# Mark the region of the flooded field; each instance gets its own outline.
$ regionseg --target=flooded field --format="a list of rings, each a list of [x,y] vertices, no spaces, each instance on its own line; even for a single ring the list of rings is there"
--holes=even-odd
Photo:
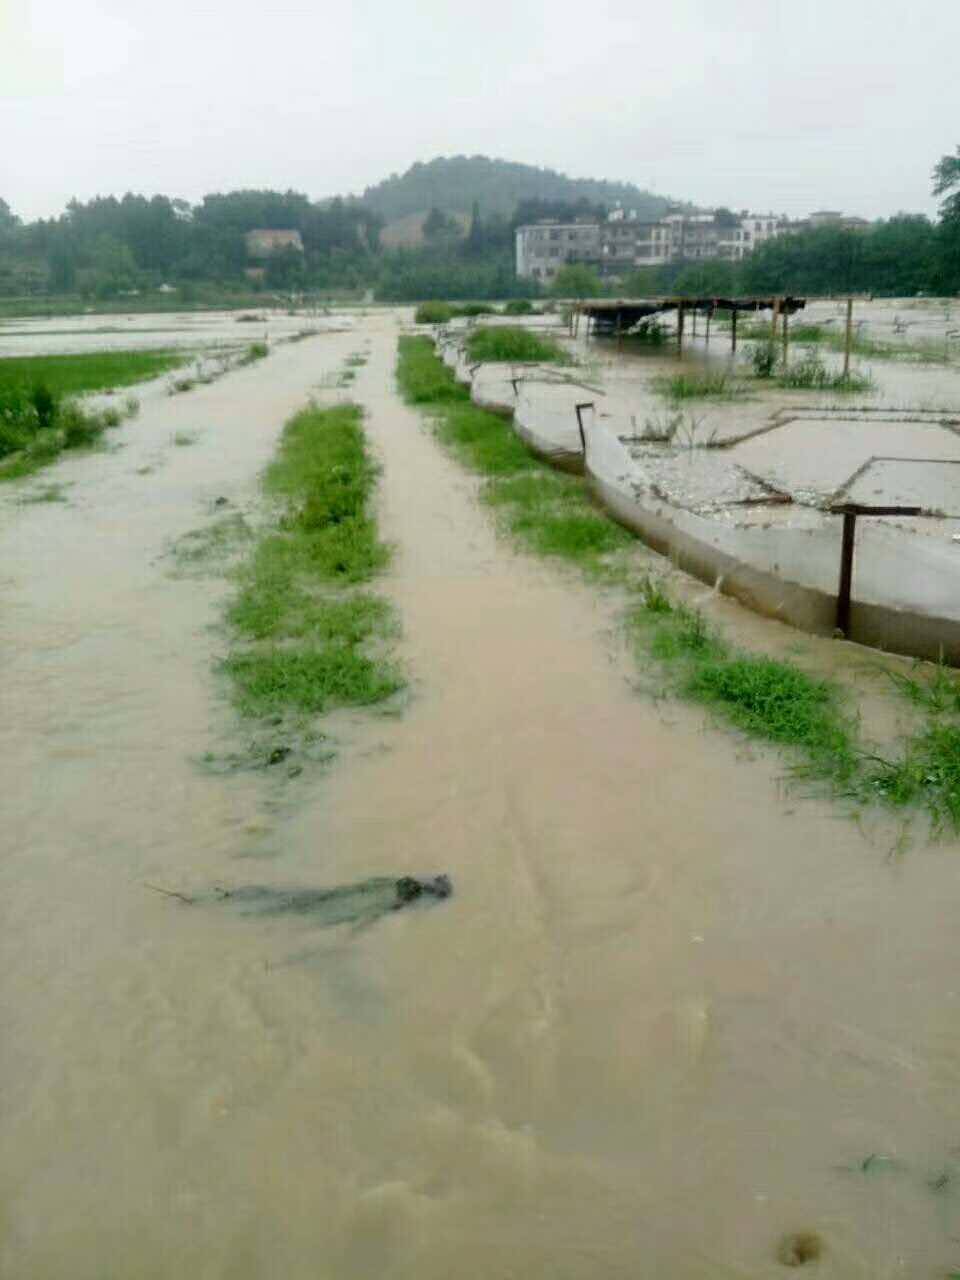
[[[318,334],[180,397],[144,396],[141,417],[116,430],[113,450],[64,458],[38,478],[0,487],[0,653],[3,663],[3,1062],[1,1275],[32,1280],[202,1277],[206,1280],[567,1277],[771,1278],[797,1263],[842,1280],[937,1277],[960,1267],[960,1046],[957,842],[899,844],[899,825],[784,787],[782,762],[680,704],[655,699],[620,636],[620,598],[510,550],[476,501],[476,482],[441,451],[392,386],[400,313],[379,312],[347,332]],[[238,750],[262,727],[238,722],[217,667],[229,581],[215,570],[185,573],[174,549],[229,510],[258,522],[257,478],[287,417],[312,395],[335,399],[334,374],[358,350],[370,355],[352,389],[380,463],[380,529],[397,550],[384,586],[399,610],[412,693],[402,715],[342,712],[322,724],[337,758],[292,777],[283,769],[214,772],[203,757]],[[256,885],[305,890],[443,873],[454,885],[450,899],[322,929],[294,912],[236,913],[204,895]],[[767,623],[702,590],[704,608],[739,641],[778,655],[800,647],[810,662],[862,682],[866,715],[895,723],[899,712],[876,678],[877,655]],[[65,502],[30,501],[54,482]]]
[[[138,350],[186,348],[203,351],[234,346],[257,340],[281,340],[308,330],[326,332],[352,323],[338,316],[300,312],[294,313],[267,308],[244,313],[236,311],[114,315],[94,314],[79,316],[0,320],[0,358],[14,356],[86,353],[115,349]]]

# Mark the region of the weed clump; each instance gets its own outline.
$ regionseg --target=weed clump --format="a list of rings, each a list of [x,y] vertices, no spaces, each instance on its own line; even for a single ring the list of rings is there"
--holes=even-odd
[[[511,299],[505,303],[503,310],[503,314],[509,316],[524,316],[537,314],[536,309],[530,301],[526,299]]]
[[[258,341],[248,345],[244,353],[236,363],[241,367],[246,366],[265,358],[269,355],[269,345],[264,341]]]
[[[482,326],[470,334],[466,342],[466,351],[470,360],[477,362],[490,362],[505,361],[568,364],[572,360],[554,339],[535,334],[526,329],[505,326],[496,328]]]
[[[848,780],[856,769],[856,760],[850,729],[837,710],[835,689],[825,681],[815,679],[788,662],[758,657],[737,657],[711,661],[701,665],[688,681],[685,689],[691,697],[719,709],[734,725],[752,735],[779,744],[800,748],[806,757],[804,772],[810,776],[827,777],[839,783]]]
[[[447,324],[453,317],[453,308],[449,303],[438,301],[429,301],[420,304],[416,309],[414,315],[414,322],[418,324]]]
[[[674,403],[692,399],[735,400],[744,398],[750,394],[749,387],[726,372],[714,372],[706,371],[668,375],[660,375],[652,379],[652,384],[656,392]]]
[[[749,355],[755,376],[760,379],[771,379],[780,361],[780,354],[777,345],[771,338],[754,343]]]
[[[869,393],[875,389],[874,381],[870,375],[855,371],[851,371],[845,375],[842,371],[829,370],[816,353],[812,353],[797,363],[782,369],[777,378],[778,385],[786,389],[799,389],[822,390],[844,393]]]
[[[86,409],[76,400],[61,397],[43,382],[32,387],[5,385],[0,380],[0,479],[13,479],[29,474],[52,461],[64,450],[93,446],[107,429],[120,425],[124,418],[134,416],[140,405],[131,398],[122,407],[97,410]]]

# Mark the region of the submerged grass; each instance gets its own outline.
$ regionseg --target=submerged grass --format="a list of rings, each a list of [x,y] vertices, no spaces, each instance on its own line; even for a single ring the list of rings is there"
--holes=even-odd
[[[389,558],[389,548],[379,540],[369,505],[378,472],[365,447],[360,408],[348,404],[326,409],[310,406],[286,424],[278,455],[264,476],[264,490],[276,501],[276,523],[265,531],[239,574],[239,589],[227,613],[239,640],[223,665],[234,681],[238,705],[244,713],[256,715],[291,709],[315,715],[337,705],[364,705],[382,700],[403,687],[403,675],[383,651],[383,642],[396,631],[392,610],[385,600],[355,588],[383,569]]]
[[[706,707],[743,734],[783,749],[790,757],[792,774],[857,804],[926,810],[934,829],[960,831],[960,677],[940,667],[930,679],[896,676],[898,689],[930,715],[923,730],[905,743],[898,759],[888,760],[865,749],[839,684],[808,673],[795,663],[732,649],[699,610],[672,599],[656,576],[635,577],[615,555],[636,542],[634,538],[593,506],[582,480],[556,471],[532,457],[502,417],[476,408],[435,353],[430,338],[401,337],[397,379],[408,401],[429,407],[434,432],[462,461],[486,478],[481,497],[494,508],[501,524],[526,550],[563,559],[618,582],[636,594],[626,622],[637,649],[656,664],[673,693]]]
[[[776,377],[777,385],[785,389],[826,390],[843,394],[859,393],[864,394],[875,390],[875,381],[869,374],[858,370],[851,370],[845,375],[842,370],[830,369],[814,354],[781,370]]]
[[[673,403],[677,403],[691,399],[736,400],[748,397],[751,393],[751,386],[723,371],[705,371],[656,376],[651,381],[655,391]]]
[[[942,341],[926,338],[911,342],[886,341],[870,337],[861,332],[854,332],[851,338],[850,353],[866,358],[934,363],[950,363],[953,358],[947,338]],[[835,326],[826,324],[811,323],[807,324],[789,324],[789,339],[791,344],[817,346],[843,354],[846,344],[844,325]],[[755,322],[741,325],[739,332],[742,338],[768,342],[773,337],[770,323]]]

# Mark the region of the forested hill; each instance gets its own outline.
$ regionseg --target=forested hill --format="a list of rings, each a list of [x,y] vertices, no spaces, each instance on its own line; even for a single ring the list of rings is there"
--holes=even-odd
[[[417,162],[401,175],[395,175],[366,190],[362,198],[364,204],[388,223],[435,208],[445,212],[470,213],[476,201],[483,216],[499,215],[509,219],[520,202],[531,200],[573,203],[583,200],[611,208],[618,202],[646,217],[659,217],[665,213],[670,202],[630,184],[588,179],[572,179],[555,171],[484,156],[437,157],[426,163]]]

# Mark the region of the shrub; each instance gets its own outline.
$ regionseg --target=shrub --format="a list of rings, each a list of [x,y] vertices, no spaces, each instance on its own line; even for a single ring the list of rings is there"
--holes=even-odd
[[[777,344],[771,340],[756,342],[750,351],[750,359],[755,374],[758,378],[767,379],[771,378],[777,366],[779,359]]]
[[[30,400],[36,414],[38,426],[42,429],[52,426],[57,412],[57,398],[47,385],[39,382],[30,393]]]
[[[555,340],[539,336],[525,329],[506,327],[498,328],[480,327],[469,335],[466,344],[467,354],[471,360],[481,362],[510,361],[569,363],[571,359]]]
[[[415,311],[414,320],[416,324],[445,324],[453,318],[453,309],[450,304],[438,301],[422,302]]]

